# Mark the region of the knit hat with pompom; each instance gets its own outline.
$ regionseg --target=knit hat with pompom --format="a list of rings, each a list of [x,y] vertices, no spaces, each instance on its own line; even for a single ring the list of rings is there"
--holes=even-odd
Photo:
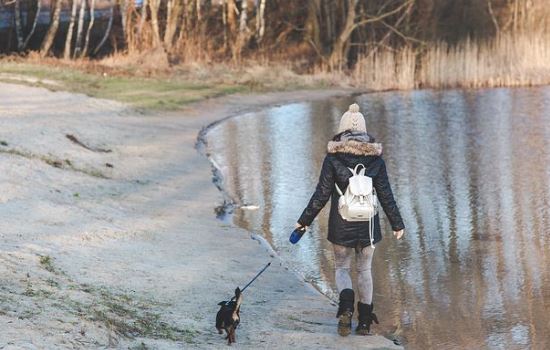
[[[363,115],[359,111],[359,105],[354,103],[355,104],[350,105],[348,111],[344,113],[341,119],[339,126],[338,133],[340,133],[347,130],[364,132],[365,133],[367,132],[365,119]]]

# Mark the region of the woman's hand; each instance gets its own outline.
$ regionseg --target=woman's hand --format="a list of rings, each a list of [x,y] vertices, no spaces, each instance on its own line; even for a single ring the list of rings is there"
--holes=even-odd
[[[397,240],[399,240],[403,237],[404,233],[404,229],[398,231],[394,231],[393,233]]]
[[[301,227],[304,227],[307,231],[308,226],[304,226],[299,223],[296,223],[295,225],[295,229],[297,229]]]

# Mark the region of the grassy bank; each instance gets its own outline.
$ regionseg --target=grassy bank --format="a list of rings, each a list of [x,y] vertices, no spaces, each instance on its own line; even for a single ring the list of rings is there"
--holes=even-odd
[[[0,61],[0,81],[25,84],[43,87],[53,90],[61,90],[81,93],[94,97],[111,99],[127,103],[135,108],[147,110],[175,110],[189,103],[208,98],[243,92],[260,92],[293,90],[307,88],[312,89],[335,85],[328,77],[299,75],[280,65],[247,65],[236,68],[221,64],[215,65],[180,65],[167,69],[156,69],[150,66],[142,67],[126,57],[118,57],[96,62],[92,61],[66,62],[54,59],[41,59],[32,58],[5,58]],[[120,61],[128,63],[120,65]]]
[[[158,77],[132,76],[128,74],[114,71],[104,72],[99,71],[95,72],[87,71],[81,67],[46,64],[39,64],[31,62],[11,61],[0,61],[0,80],[7,82],[15,82],[45,87],[52,90],[64,90],[82,93],[90,96],[117,100],[124,102],[141,109],[175,109],[188,103],[203,99],[247,90],[246,86],[240,86],[236,84],[218,84],[210,82],[191,81],[164,74]]]

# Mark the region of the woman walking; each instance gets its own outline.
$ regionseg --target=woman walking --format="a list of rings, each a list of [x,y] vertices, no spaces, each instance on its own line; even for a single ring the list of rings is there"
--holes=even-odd
[[[373,285],[371,267],[375,246],[382,238],[378,213],[370,221],[351,220],[342,218],[342,205],[339,206],[339,199],[348,186],[350,178],[359,172],[372,179],[372,186],[397,238],[400,239],[404,233],[404,224],[393,196],[382,155],[382,145],[374,140],[367,132],[365,120],[357,104],[353,104],[341,118],[338,133],[328,144],[326,156],[323,163],[318,184],[314,193],[295,227],[308,227],[327,202],[332,197],[329,219],[328,239],[333,245],[335,260],[335,278],[339,296],[338,319],[338,333],[342,336],[348,336],[351,331],[355,300],[355,294],[352,288],[351,271],[352,258],[355,254],[358,279],[358,323],[355,333],[368,336],[372,322],[379,323],[373,311]]]

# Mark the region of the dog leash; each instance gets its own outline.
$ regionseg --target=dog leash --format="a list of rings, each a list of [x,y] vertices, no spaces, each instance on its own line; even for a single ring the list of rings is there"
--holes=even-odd
[[[252,280],[240,291],[243,292],[267,269],[271,264],[271,262],[269,262]],[[231,300],[234,300],[235,298],[236,297],[232,297]]]
[[[266,270],[271,264],[271,262],[269,262],[252,280],[240,291],[243,292]]]

